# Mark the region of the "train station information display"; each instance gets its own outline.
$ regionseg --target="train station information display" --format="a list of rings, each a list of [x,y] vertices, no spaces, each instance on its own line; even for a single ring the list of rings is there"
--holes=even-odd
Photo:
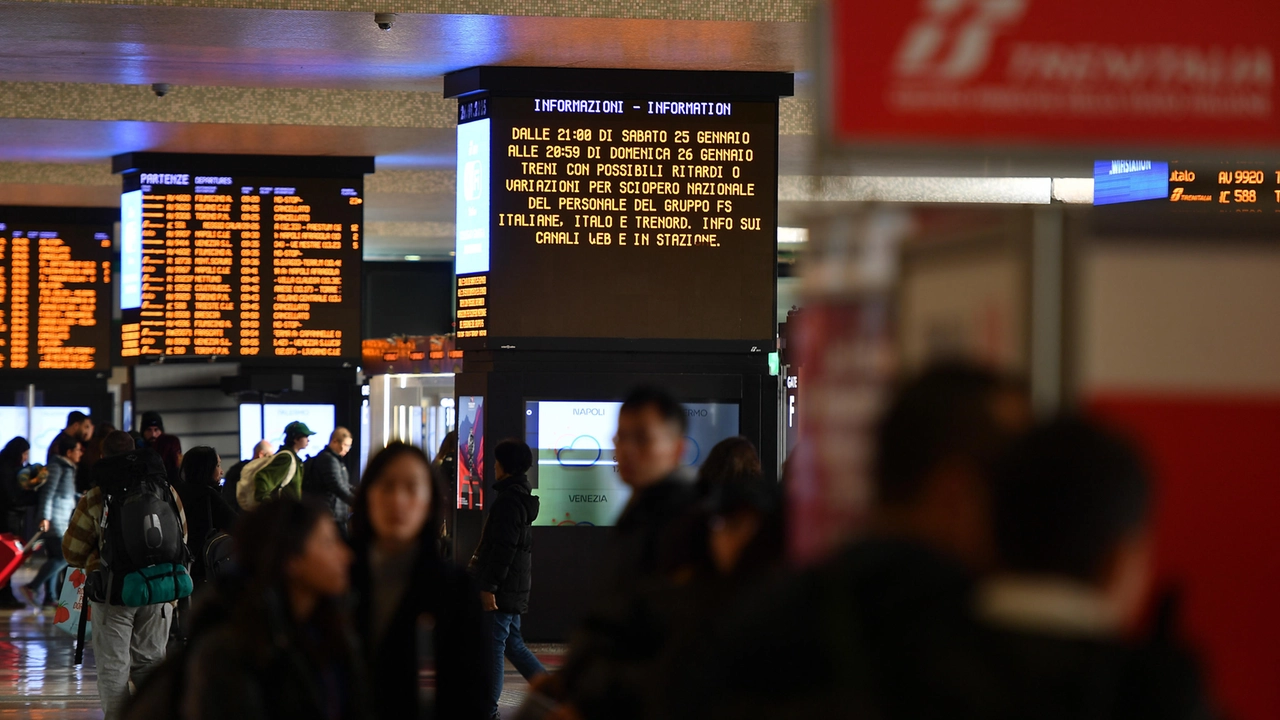
[[[0,370],[106,370],[110,364],[110,324],[112,300],[113,226],[118,216],[114,209],[65,208],[0,208]]]
[[[359,358],[361,344],[360,315],[363,212],[363,180],[359,160],[372,172],[372,160],[360,158],[291,158],[224,156],[169,156],[138,153],[126,174],[122,200],[121,261],[122,355],[126,360],[168,356],[217,356],[260,359]],[[327,170],[325,160],[336,162]]]
[[[790,75],[764,74],[748,94],[714,78],[737,74],[612,71],[536,71],[484,67],[452,82],[459,99],[457,215],[458,336],[474,346],[520,345],[519,339],[600,339],[731,342],[764,348],[774,336],[778,157],[778,95],[790,93]]]
[[[1138,202],[1158,203],[1175,212],[1209,212],[1259,216],[1280,214],[1280,163],[1264,163],[1253,161],[1186,162],[1154,160],[1101,160],[1095,162],[1094,178],[1095,184],[1094,205],[1107,205]]]

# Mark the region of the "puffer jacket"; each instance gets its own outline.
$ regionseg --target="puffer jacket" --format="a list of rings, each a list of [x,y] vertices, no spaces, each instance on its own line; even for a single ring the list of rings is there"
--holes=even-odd
[[[306,471],[307,480],[302,489],[304,494],[315,496],[328,506],[340,528],[346,527],[351,505],[354,501],[347,468],[340,457],[326,446],[322,451],[308,461]]]
[[[538,516],[540,506],[539,499],[531,495],[530,483],[525,475],[509,477],[495,484],[496,497],[493,501],[478,547],[471,560],[470,569],[480,591],[494,593],[499,611],[506,613],[523,614],[527,612],[531,588],[532,541],[532,524]]]
[[[77,469],[75,464],[63,456],[54,456],[48,466],[48,480],[38,489],[37,514],[38,518],[49,519],[52,526],[51,535],[61,535],[66,529],[77,504],[77,498],[75,481]]]

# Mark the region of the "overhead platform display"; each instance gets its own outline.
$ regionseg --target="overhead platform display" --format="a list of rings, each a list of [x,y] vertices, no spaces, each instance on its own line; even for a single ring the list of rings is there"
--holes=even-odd
[[[781,73],[733,73],[507,68],[476,68],[446,76],[446,95],[459,97],[457,212],[458,336],[463,347],[524,348],[609,347],[602,342],[639,349],[715,349],[767,352],[774,338],[778,159],[778,97],[792,94],[792,75]]]
[[[114,256],[113,228],[119,216],[117,209],[44,207],[0,207],[0,369],[34,371],[101,371],[109,368],[111,343],[112,275]]]
[[[291,361],[340,358],[358,359],[361,351],[361,272],[363,221],[363,176],[374,171],[373,158],[253,156],[134,153],[115,157],[113,170],[124,175],[121,211],[121,261],[122,355],[126,361],[192,356]]]

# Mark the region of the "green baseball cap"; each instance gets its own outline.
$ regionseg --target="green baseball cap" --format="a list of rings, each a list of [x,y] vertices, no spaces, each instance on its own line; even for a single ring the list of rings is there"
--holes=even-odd
[[[299,421],[295,421],[288,424],[285,428],[284,433],[286,437],[291,437],[310,436],[317,435],[304,423]]]

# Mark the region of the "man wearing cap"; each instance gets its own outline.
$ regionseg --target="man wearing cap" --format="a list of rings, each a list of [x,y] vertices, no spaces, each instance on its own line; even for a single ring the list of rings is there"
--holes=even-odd
[[[301,499],[304,467],[298,453],[308,447],[310,437],[316,434],[305,424],[297,420],[288,424],[285,429],[285,442],[269,464],[258,472],[254,478],[256,501],[260,503],[286,493],[296,499]]]

